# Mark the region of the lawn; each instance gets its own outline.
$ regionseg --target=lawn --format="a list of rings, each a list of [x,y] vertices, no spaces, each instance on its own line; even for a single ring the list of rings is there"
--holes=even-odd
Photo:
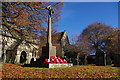
[[[91,65],[85,66],[74,66],[70,68],[60,68],[62,69],[58,68],[54,69],[44,68],[40,68],[26,67],[28,68],[24,67],[19,66],[21,65],[14,64],[10,64],[6,63],[8,64],[3,64],[2,69],[2,77],[5,78],[120,78],[120,67],[103,66],[89,66]]]

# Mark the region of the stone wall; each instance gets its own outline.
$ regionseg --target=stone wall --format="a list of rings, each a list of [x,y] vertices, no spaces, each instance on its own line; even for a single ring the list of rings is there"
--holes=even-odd
[[[0,47],[1,51],[0,55],[1,57],[4,53],[6,55],[6,59],[8,63],[9,61],[11,58],[11,57],[15,55],[16,59],[15,57],[15,63],[19,63],[20,62],[20,58],[22,51],[25,51],[27,53],[26,60],[27,58],[26,63],[30,63],[31,58],[40,58],[39,53],[39,46],[36,42],[35,44],[36,41],[39,42],[40,40],[39,41],[37,40],[32,40],[32,39],[30,40],[26,39],[22,39],[21,33],[20,33],[17,31],[13,29],[10,29],[10,31],[7,27],[3,26],[5,27],[1,30],[3,30],[1,35],[0,36],[1,40],[0,38],[1,42],[0,40],[1,49]],[[34,48],[34,52],[33,50]]]

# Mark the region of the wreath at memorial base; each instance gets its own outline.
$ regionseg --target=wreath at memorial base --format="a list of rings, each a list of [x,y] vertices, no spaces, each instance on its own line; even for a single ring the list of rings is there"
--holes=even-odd
[[[49,63],[66,63],[68,62],[64,59],[62,60],[59,55],[58,57],[55,56],[51,56],[50,59],[45,59],[44,64]]]

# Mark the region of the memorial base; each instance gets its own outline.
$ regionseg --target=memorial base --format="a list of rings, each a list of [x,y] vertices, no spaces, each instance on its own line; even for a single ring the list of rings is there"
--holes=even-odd
[[[68,68],[73,66],[73,63],[49,63],[49,68]]]
[[[56,47],[55,46],[51,46],[47,45],[49,46],[42,47],[42,57],[45,59],[50,59],[50,56],[56,56]]]

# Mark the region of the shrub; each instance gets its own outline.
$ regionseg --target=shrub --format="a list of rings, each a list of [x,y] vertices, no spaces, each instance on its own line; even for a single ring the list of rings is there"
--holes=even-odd
[[[9,63],[10,63],[14,64],[15,59],[15,55],[13,55],[9,61]]]

